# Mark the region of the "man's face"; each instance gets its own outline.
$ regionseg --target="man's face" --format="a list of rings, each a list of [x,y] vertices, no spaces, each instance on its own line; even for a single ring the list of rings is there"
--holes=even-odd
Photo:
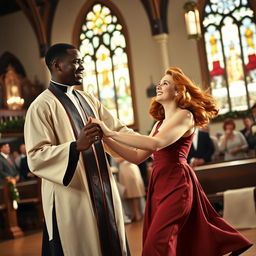
[[[22,154],[26,154],[26,149],[25,144],[21,144],[20,147],[20,151]]]
[[[68,54],[64,56],[61,60],[58,61],[59,67],[57,70],[57,74],[61,82],[64,84],[72,86],[73,85],[80,85],[82,84],[83,76],[83,70],[84,70],[82,57],[80,53],[77,49],[67,49]]]
[[[10,152],[10,148],[9,144],[6,144],[2,145],[2,147],[0,149],[1,152],[5,154],[9,154]]]
[[[249,128],[252,124],[252,120],[249,118],[244,118],[243,121],[245,127]]]

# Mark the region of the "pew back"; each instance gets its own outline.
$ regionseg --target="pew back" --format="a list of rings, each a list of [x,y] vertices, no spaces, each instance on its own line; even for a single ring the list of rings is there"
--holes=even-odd
[[[3,190],[3,186],[0,186],[0,211],[7,209],[6,208],[5,201],[4,203]]]
[[[37,178],[33,180],[21,182],[16,184],[17,190],[18,188],[20,200],[17,201],[19,206],[18,211],[18,217],[17,212],[13,207],[8,181],[6,180],[3,186],[0,187],[0,209],[3,214],[2,215],[4,223],[4,238],[14,238],[24,235],[19,225],[21,220],[27,219],[25,210],[25,206],[28,207],[31,205],[35,207],[37,213],[36,228],[42,227],[43,221],[43,215],[41,199],[41,179]]]
[[[18,188],[20,200],[18,202],[19,204],[30,203],[34,203],[41,202],[41,186],[40,179],[38,178],[34,180],[24,181],[16,184],[17,190]]]
[[[220,163],[201,166],[195,168],[195,172],[206,194],[212,194],[224,191],[230,189],[238,189],[240,188],[256,186],[256,159],[243,159],[245,160],[240,160]]]

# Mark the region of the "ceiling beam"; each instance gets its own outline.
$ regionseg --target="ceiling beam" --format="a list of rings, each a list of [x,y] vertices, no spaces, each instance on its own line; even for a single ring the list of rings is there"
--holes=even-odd
[[[39,47],[40,57],[44,57],[47,50],[51,43],[51,36],[52,24],[55,12],[57,6],[58,0],[46,0],[40,1],[39,5],[37,0],[16,0],[21,9],[24,13],[28,19],[36,35]]]
[[[141,0],[142,3],[145,9],[150,23],[152,35],[156,35],[166,33],[167,35],[168,31],[167,18],[167,14],[168,4],[169,0]]]

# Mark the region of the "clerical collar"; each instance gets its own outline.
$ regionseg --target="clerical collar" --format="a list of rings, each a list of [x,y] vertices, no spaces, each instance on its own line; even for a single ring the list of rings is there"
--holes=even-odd
[[[59,86],[59,87],[63,92],[68,93],[72,93],[73,89],[73,86],[67,85],[53,81],[52,79],[51,82]]]

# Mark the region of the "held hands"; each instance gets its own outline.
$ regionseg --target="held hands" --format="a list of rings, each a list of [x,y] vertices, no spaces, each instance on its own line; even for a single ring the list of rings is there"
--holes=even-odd
[[[103,121],[90,117],[88,121],[88,122],[99,125],[104,135],[104,136],[109,137],[111,137],[113,135],[113,131],[108,128]]]
[[[103,133],[99,125],[95,123],[91,123],[90,118],[87,123],[81,131],[76,142],[77,146],[76,150],[81,151],[89,149],[94,142],[102,139]]]

